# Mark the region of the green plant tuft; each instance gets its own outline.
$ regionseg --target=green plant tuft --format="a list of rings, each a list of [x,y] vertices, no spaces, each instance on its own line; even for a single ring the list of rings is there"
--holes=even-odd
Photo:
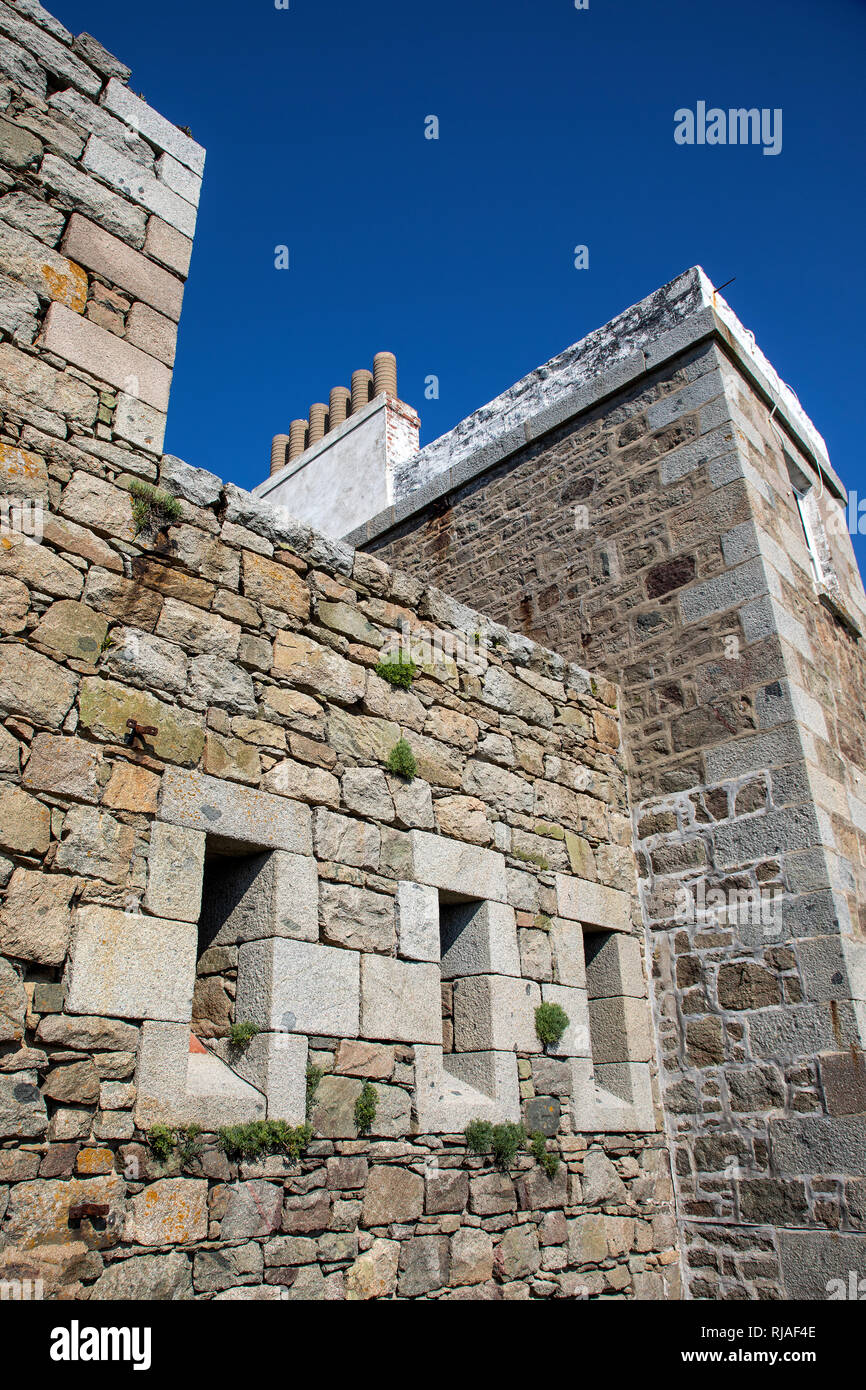
[[[235,1050],[243,1050],[247,1048],[252,1040],[260,1031],[258,1027],[250,1021],[231,1024],[229,1032],[229,1046]]]
[[[312,1127],[306,1123],[300,1126],[292,1127],[285,1121],[275,1120],[266,1122],[270,1128],[269,1143],[271,1152],[281,1152],[287,1155],[291,1160],[296,1160],[307,1147],[313,1136]]]
[[[558,1170],[560,1161],[558,1155],[547,1151],[545,1135],[537,1131],[530,1136],[530,1148],[535,1160],[544,1170],[550,1181],[554,1178]]]
[[[536,1032],[540,1040],[545,1046],[558,1044],[570,1023],[568,1016],[560,1005],[546,1001],[535,1009],[535,1020]]]
[[[477,1154],[492,1153],[497,1166],[505,1172],[510,1167],[517,1153],[526,1140],[525,1128],[519,1124],[505,1123],[494,1126],[491,1122],[482,1120],[473,1120],[463,1132],[469,1152]]]
[[[369,1081],[365,1083],[355,1103],[354,1112],[355,1122],[360,1135],[368,1133],[376,1117],[378,1106],[378,1096],[375,1088]]]
[[[201,1137],[202,1131],[200,1126],[193,1124],[186,1127],[180,1127],[175,1132],[178,1159],[182,1167],[190,1163],[200,1156],[202,1149]]]
[[[293,1128],[285,1121],[273,1120],[262,1120],[220,1129],[218,1136],[219,1146],[230,1159],[253,1159],[264,1154],[285,1153],[294,1161],[306,1148],[312,1138],[312,1127],[306,1124]]]
[[[412,781],[417,773],[417,763],[410,746],[406,740],[401,738],[392,749],[387,761],[387,766],[389,771],[404,778],[408,781]]]
[[[312,1109],[316,1092],[324,1073],[322,1069],[308,1062],[306,1070],[306,1101],[305,1110],[306,1118],[309,1119]]]
[[[136,479],[131,482],[129,488],[135,533],[137,535],[142,532],[152,533],[180,519],[182,515],[182,506],[176,497],[145,482]]]
[[[489,1153],[493,1146],[493,1127],[491,1122],[480,1120],[472,1120],[464,1131],[467,1147],[470,1152],[477,1154]]]
[[[503,1171],[507,1171],[513,1163],[517,1153],[527,1139],[523,1125],[508,1122],[493,1127],[493,1141],[492,1146],[494,1159],[498,1167]]]
[[[147,1134],[147,1142],[151,1151],[160,1162],[166,1163],[175,1152],[180,1165],[184,1166],[198,1157],[202,1149],[200,1138],[202,1131],[199,1125],[171,1128],[162,1124],[156,1124]]]
[[[404,689],[409,689],[418,673],[419,668],[413,660],[405,661],[401,652],[396,660],[386,659],[379,662],[375,668],[375,674],[393,686]]]
[[[154,1156],[162,1162],[166,1162],[173,1152],[175,1145],[175,1137],[173,1131],[163,1124],[156,1124],[147,1133],[147,1143]]]

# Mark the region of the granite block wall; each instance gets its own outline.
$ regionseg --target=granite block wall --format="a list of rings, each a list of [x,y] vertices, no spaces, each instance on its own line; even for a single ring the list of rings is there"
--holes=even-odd
[[[677,1296],[679,1265],[666,1144],[653,1091],[653,1052],[615,687],[375,559],[322,536],[214,476],[162,453],[162,435],[205,151],[128,89],[129,71],[86,34],[76,38],[31,0],[0,6],[0,277],[0,1293],[61,1299],[585,1298]],[[507,1162],[468,1149],[463,1130],[474,1119],[540,1134],[542,1164],[523,1142]],[[540,1003],[559,1003],[570,1021],[559,1043],[542,1045],[534,1023]],[[408,688],[392,686],[376,667],[401,653],[415,671]],[[415,757],[415,776],[388,769],[401,738]]]
[[[126,471],[77,469],[43,505],[61,526],[70,507],[94,558],[45,538],[15,547],[23,603],[0,644],[0,709],[3,713],[0,1106],[0,1268],[5,1286],[37,1279],[50,1298],[223,1297],[264,1298],[677,1296],[679,1272],[666,1146],[651,1092],[651,1035],[614,687],[372,559],[315,535],[205,472],[163,457],[159,495],[175,512],[136,534]],[[505,1172],[468,1151],[463,1129],[476,1118],[541,1132],[559,1168],[550,1178],[524,1146]],[[245,1160],[226,1138],[263,1119],[311,1125],[300,1155]],[[541,1046],[533,1012],[543,1000],[564,1005],[571,1027],[557,1046]],[[402,650],[419,665],[410,689],[397,689],[375,672],[383,656]],[[412,780],[388,772],[388,753],[402,735],[418,760]],[[375,1090],[376,1114],[361,1133],[355,1107],[367,1082]],[[234,1047],[229,1032],[238,1023],[255,1025],[247,1046]],[[153,1141],[159,1126],[175,1133],[166,1154]]]
[[[674,1158],[681,1228],[691,1297],[826,1297],[828,1281],[863,1267],[864,1117],[864,853],[863,782],[864,598],[845,519],[846,497],[815,437],[779,383],[772,403],[727,324],[727,314],[703,311],[704,324],[680,352],[651,346],[654,299],[676,296],[679,281],[622,318],[645,324],[642,356],[622,387],[599,365],[598,405],[561,411],[555,428],[531,424],[532,443],[502,443],[504,458],[451,483],[425,484],[413,513],[409,493],[399,525],[379,517],[367,545],[373,554],[430,576],[462,600],[620,681],[629,782],[665,1083],[663,1100]],[[443,462],[472,435],[472,420],[430,449]],[[492,429],[490,408],[479,413],[478,437]]]

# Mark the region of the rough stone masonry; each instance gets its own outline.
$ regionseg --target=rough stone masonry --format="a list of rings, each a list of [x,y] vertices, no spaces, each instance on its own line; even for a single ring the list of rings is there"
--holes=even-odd
[[[702,270],[696,266],[530,374],[419,452],[364,454],[339,431],[256,487],[255,493],[440,587],[526,635],[605,673],[620,686],[627,773],[647,948],[655,982],[655,1026],[689,1297],[798,1296],[819,1299],[866,1276],[864,1193],[866,1166],[866,728],[863,713],[866,600],[848,529],[860,510],[834,471],[819,432]],[[361,467],[371,480],[368,514],[345,535],[346,510],[333,504]]]
[[[548,363],[405,464],[390,506],[351,537],[379,557],[426,576],[515,629],[605,673],[620,685],[627,772],[644,923],[654,982],[654,1015],[688,1297],[827,1297],[832,1280],[866,1273],[866,730],[864,720],[866,601],[846,522],[847,497],[815,426],[697,267]]]
[[[659,1093],[616,686],[381,560],[326,537],[216,477],[161,453],[176,333],[204,162],[202,147],[128,89],[129,71],[88,35],[73,36],[33,0],[0,3],[0,468],[0,1290],[5,1298],[36,1284],[52,1299],[511,1299],[680,1296],[680,1247]],[[540,1137],[542,1162],[524,1146],[502,1164],[469,1149],[463,1131],[472,1120],[523,1125]],[[237,1141],[270,1122],[294,1130],[298,1150],[245,1156]],[[564,1008],[569,1025],[556,1045],[539,1041],[535,1010],[545,1003]],[[416,674],[405,689],[376,668],[408,644]],[[416,774],[389,770],[398,743],[410,748]],[[774,1270],[741,1270],[772,1294]]]
[[[862,709],[865,600],[844,519],[846,496],[815,427],[701,271],[695,268],[559,356],[433,444],[383,471],[392,501],[345,542],[161,452],[174,349],[205,152],[128,90],[129,71],[86,34],[75,38],[33,0],[0,3],[0,742],[0,1275],[4,1292],[38,1279],[52,1298],[677,1298],[711,1298],[826,1297],[829,1280],[865,1274],[866,750]],[[463,1129],[476,1119],[538,1131],[559,1167],[551,1177],[525,1148],[504,1169],[467,1149]],[[302,1125],[314,1131],[300,1154],[238,1158],[225,1135],[266,1120]],[[570,1024],[558,1045],[542,1047],[533,1024],[539,1003],[560,1003]],[[392,686],[375,668],[402,649],[419,667],[408,689]],[[417,763],[411,781],[387,766],[401,740]],[[367,1086],[377,1104],[364,1133],[355,1108]],[[324,450],[331,489],[341,460]]]

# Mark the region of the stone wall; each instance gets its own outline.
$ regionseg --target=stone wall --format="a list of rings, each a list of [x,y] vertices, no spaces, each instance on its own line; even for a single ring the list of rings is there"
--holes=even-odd
[[[8,411],[3,470],[33,476],[29,454],[42,455],[47,437],[106,459],[118,443],[157,454],[162,447],[184,280],[188,272],[204,159],[204,149],[128,89],[129,70],[88,35],[74,37],[37,4],[1,4],[0,15],[0,327],[3,331],[1,402]],[[126,463],[144,477],[154,475],[152,462]]]
[[[678,1268],[665,1148],[650,1107],[614,1099],[593,1077],[639,1082],[651,1056],[614,688],[364,555],[326,541],[205,473],[163,458],[159,481],[181,510],[166,530],[132,539],[129,475],[101,460],[53,482],[58,454],[46,449],[46,516],[74,523],[95,558],[67,550],[62,536],[16,547],[23,610],[0,647],[0,709],[4,710],[2,972],[0,1257],[5,1278],[39,1277],[56,1297],[204,1296],[273,1297],[527,1297],[674,1294]],[[230,1163],[215,1139],[220,1126],[264,1117],[303,1121],[307,1060],[322,1072],[310,1114],[315,1136],[301,1162]],[[490,920],[454,971],[454,1028],[465,1071],[443,1072],[437,898],[474,902]],[[467,1153],[461,1127],[483,1116],[546,1131],[563,1164],[551,1181],[525,1152],[507,1175]],[[587,987],[581,934],[603,930],[623,943],[613,988]],[[395,690],[373,671],[404,623],[421,669],[410,690]],[[200,1154],[158,1163],[145,1137],[155,1124],[203,1126]],[[573,1027],[552,1053],[533,1036],[533,1008],[543,997],[566,1004]],[[261,1025],[247,1055],[232,1055],[221,1027],[189,1035],[195,1014]],[[413,746],[419,773],[410,783],[382,768],[399,734]],[[375,1086],[379,1107],[368,1137],[359,1136],[353,1110],[365,1079]],[[231,849],[243,851],[241,888],[220,886]]]
[[[656,1020],[665,1073],[664,1106],[672,1145],[691,1297],[826,1296],[826,1279],[863,1267],[866,1178],[862,1047],[866,1030],[864,903],[864,595],[844,520],[844,496],[814,431],[787,390],[741,346],[725,309],[682,312],[679,331],[653,344],[654,300],[685,302],[679,281],[622,317],[626,340],[643,318],[642,353],[628,363],[598,364],[593,407],[556,402],[544,424],[543,373],[536,374],[539,420],[525,420],[527,443],[487,438],[498,426],[489,407],[429,450],[440,473],[403,501],[398,526],[381,517],[367,527],[371,552],[431,579],[499,620],[622,682],[624,726],[645,920],[656,982]],[[815,548],[826,560],[816,582],[790,479],[789,462],[808,490]],[[481,441],[478,464],[464,457],[473,429]]]
[[[679,1273],[666,1145],[653,1097],[653,1052],[615,687],[379,561],[319,535],[210,474],[160,454],[173,351],[205,152],[127,89],[128,70],[86,35],[75,38],[32,1],[0,6],[2,189],[0,197],[0,454],[4,472],[0,578],[0,1277],[3,1293],[36,1279],[48,1298],[676,1297]],[[468,1149],[462,1130],[473,1119],[526,1124],[561,1162],[550,1178],[524,1147],[504,1173]],[[240,1159],[227,1134],[268,1119],[299,1129],[310,1118],[301,1154]],[[570,1026],[556,1046],[539,1043],[534,1010],[543,1001],[565,1006]],[[418,664],[410,690],[393,687],[374,668],[400,650]],[[388,771],[389,754],[403,737],[417,762],[414,778]],[[363,1134],[354,1107],[369,1083],[377,1109]],[[236,1024],[252,1025],[244,1044],[230,1037]],[[154,1131],[173,1133],[160,1156]]]
[[[86,34],[74,38],[33,0],[0,4],[0,739],[0,1284],[37,1277],[50,1298],[678,1297],[680,1251],[690,1297],[824,1297],[826,1280],[863,1267],[866,745],[862,722],[864,594],[841,518],[845,494],[799,404],[695,271],[580,344],[401,469],[399,523],[355,553],[211,475],[161,453],[176,333],[204,162],[202,147],[128,90],[129,71]],[[540,1130],[561,1165],[551,1179],[524,1149],[505,1173],[467,1150],[463,1126],[477,1118]],[[268,1118],[299,1127],[309,1114],[314,1134],[300,1157],[234,1161],[224,1130]],[[563,1004],[571,1025],[556,1048],[542,1049],[533,1022],[540,1001]],[[409,691],[392,688],[374,667],[399,648],[420,666]],[[411,782],[386,768],[400,737],[418,760]],[[360,1134],[354,1107],[367,1081],[378,1099],[369,1132]],[[152,1134],[162,1124],[180,1136],[160,1162]],[[644,953],[655,981],[655,1045],[649,1024]],[[258,1030],[244,1048],[229,1039],[239,1022]],[[668,1152],[673,1156],[680,1229],[673,1219]]]

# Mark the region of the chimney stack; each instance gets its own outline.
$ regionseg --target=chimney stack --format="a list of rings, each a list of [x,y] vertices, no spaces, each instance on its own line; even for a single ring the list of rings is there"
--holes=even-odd
[[[270,472],[271,477],[286,465],[288,455],[288,451],[290,440],[288,435],[279,434],[274,437],[272,444]]]
[[[351,392],[345,387],[339,386],[332,389],[330,393],[329,416],[329,431],[333,430],[343,423],[348,417],[351,407]]]
[[[308,424],[306,419],[297,419],[291,422],[290,428],[288,457],[290,462],[300,456],[305,450],[307,446],[307,434]]]
[[[320,402],[310,405],[308,448],[320,441],[327,431],[328,423],[328,406]]]
[[[386,393],[396,399],[398,398],[397,389],[397,366],[395,354],[388,352],[380,352],[374,356],[374,381],[373,392],[374,396]]]
[[[395,405],[391,407],[413,422],[404,449],[411,449],[413,441],[416,449],[419,424],[416,413],[399,401],[396,356],[389,352],[375,353],[373,371],[363,368],[352,373],[351,391],[342,385],[331,389],[328,405],[318,402],[311,404],[308,420],[296,419],[291,422],[289,435],[279,434],[273,437],[271,453],[271,477],[279,472],[287,463],[295,460],[353,417],[364,411],[374,399],[385,395]]]
[[[352,373],[352,387],[351,391],[352,413],[355,414],[361,411],[369,402],[372,398],[373,375],[368,369],[362,369]]]

